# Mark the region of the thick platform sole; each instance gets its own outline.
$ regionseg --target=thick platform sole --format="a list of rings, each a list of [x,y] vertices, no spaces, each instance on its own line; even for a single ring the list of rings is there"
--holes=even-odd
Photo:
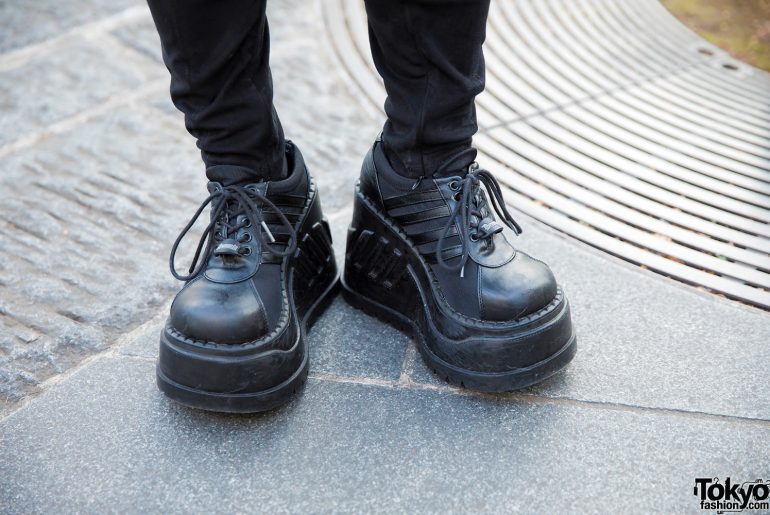
[[[352,306],[414,337],[417,341],[417,348],[427,366],[440,378],[453,385],[485,392],[504,392],[518,390],[539,383],[563,369],[575,356],[577,349],[577,340],[574,333],[557,353],[528,367],[504,372],[494,373],[479,372],[454,366],[435,355],[426,345],[424,336],[416,323],[392,309],[355,292],[346,287],[343,281],[343,297]]]
[[[194,342],[180,335],[167,326],[161,332],[159,357],[157,369],[157,384],[160,390],[174,401],[190,407],[211,411],[235,413],[253,413],[271,410],[289,401],[304,384],[307,378],[309,350],[306,339],[306,333],[332,301],[338,289],[339,279],[328,224],[321,216],[319,203],[311,202],[308,214],[298,235],[298,248],[291,261],[288,283],[290,287],[287,301],[290,314],[285,327],[270,340],[234,345]]]
[[[448,337],[436,327],[435,314],[439,309],[431,291],[425,285],[430,283],[420,258],[397,227],[357,190],[353,220],[348,235],[345,270],[342,281],[344,298],[353,306],[413,336],[424,361],[433,372],[451,384],[485,392],[501,392],[517,390],[540,382],[561,370],[571,361],[577,351],[577,340],[572,327],[568,302],[563,298],[541,314],[513,325],[505,336],[506,328],[483,329],[483,323],[477,330],[473,322],[451,321],[453,330],[462,336],[458,341]],[[487,371],[461,366],[439,356],[433,349],[442,346],[446,348],[489,342],[501,342],[516,350],[516,357],[521,365],[508,367],[502,371]]]
[[[306,347],[299,368],[283,382],[269,389],[246,393],[225,393],[192,388],[178,383],[164,374],[160,366],[156,368],[157,385],[165,395],[176,402],[189,407],[209,411],[229,413],[257,413],[271,410],[286,404],[302,389],[307,379],[309,367],[309,351]],[[331,283],[310,308],[301,318],[301,327],[296,345],[306,346],[306,334],[331,303],[338,292],[339,286],[338,276],[335,276]],[[205,363],[196,358],[195,362],[200,374],[208,373]],[[167,338],[164,330],[161,336],[161,345],[173,345]],[[253,360],[256,356],[249,356],[244,359],[244,366],[248,366],[247,362]],[[237,368],[239,364],[234,362],[232,366]]]

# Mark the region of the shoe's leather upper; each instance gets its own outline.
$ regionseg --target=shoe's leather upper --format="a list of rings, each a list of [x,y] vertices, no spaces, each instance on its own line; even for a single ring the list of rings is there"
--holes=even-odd
[[[290,173],[287,179],[226,186],[212,181],[208,186],[210,195],[176,243],[172,252],[172,274],[188,282],[177,295],[171,307],[169,325],[181,335],[196,341],[232,344],[251,342],[269,334],[278,324],[286,297],[285,278],[281,268],[284,256],[293,251],[296,244],[296,230],[308,198],[310,183],[304,161],[295,146],[288,142],[287,153]],[[208,234],[209,238],[204,247],[205,233],[199,246],[200,259],[197,254],[188,276],[180,276],[174,269],[173,259],[177,245],[207,203],[212,205]]]
[[[415,180],[398,175],[391,167],[378,141],[365,159],[359,186],[363,194],[381,208],[406,234],[431,269],[438,282],[441,293],[452,308],[468,317],[488,321],[510,321],[537,311],[548,304],[557,294],[556,281],[548,266],[515,248],[513,242],[520,229],[503,207],[494,209],[482,185],[489,189],[500,188],[489,173],[475,168]],[[507,220],[497,221],[494,211],[502,211]],[[503,197],[489,190],[494,201]]]

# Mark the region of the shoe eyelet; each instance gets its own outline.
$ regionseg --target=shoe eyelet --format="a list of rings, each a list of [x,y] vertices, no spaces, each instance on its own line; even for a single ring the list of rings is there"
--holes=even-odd
[[[458,191],[458,192],[453,195],[452,197],[454,201],[459,202],[460,200],[461,192]]]
[[[460,188],[459,183],[457,180],[452,180],[448,185],[451,191],[459,191]]]
[[[241,255],[246,256],[250,255],[252,253],[251,248],[250,246],[244,246],[246,247],[242,247],[241,254]]]
[[[248,218],[244,218],[243,223],[243,227],[246,228],[251,227],[251,220]]]
[[[242,243],[246,243],[252,241],[252,238],[251,233],[247,233],[249,232],[245,233],[244,233],[239,240]]]
[[[477,234],[475,233],[470,233],[469,235],[469,239],[473,242],[477,242],[479,239]]]

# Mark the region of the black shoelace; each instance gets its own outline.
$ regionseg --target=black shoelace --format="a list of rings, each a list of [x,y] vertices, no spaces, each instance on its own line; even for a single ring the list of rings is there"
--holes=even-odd
[[[501,225],[489,218],[484,197],[479,187],[482,183],[490,195],[491,203],[496,213],[501,217],[502,221],[518,235],[522,233],[522,229],[507,210],[501,189],[498,182],[490,172],[479,168],[478,164],[474,162],[469,166],[467,174],[462,179],[456,180],[453,188],[457,202],[443,229],[442,234],[437,243],[436,256],[439,265],[449,270],[460,270],[460,276],[464,278],[464,268],[469,257],[470,241],[477,241],[481,240],[489,242],[494,235],[504,229]],[[456,266],[451,266],[444,260],[443,253],[444,244],[455,220],[458,220],[462,249],[461,261]]]
[[[214,243],[234,236],[242,228],[247,227],[252,223],[258,226],[256,232],[263,248],[279,258],[289,255],[296,249],[296,232],[283,213],[268,199],[257,190],[238,185],[231,185],[213,192],[206,198],[174,242],[169,259],[171,273],[178,280],[187,281],[199,274],[213,249]],[[187,275],[181,275],[176,272],[174,264],[178,246],[209,203],[213,206],[211,220],[201,237]],[[257,201],[276,212],[282,225],[288,228],[290,236],[288,246],[282,250],[268,243],[276,240],[262,217]],[[238,253],[244,253],[245,247],[238,247]],[[238,222],[240,214],[245,216]],[[224,234],[220,231],[224,228]]]

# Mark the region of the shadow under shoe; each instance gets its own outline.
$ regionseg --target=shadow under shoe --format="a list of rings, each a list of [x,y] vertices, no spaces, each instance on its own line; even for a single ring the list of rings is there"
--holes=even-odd
[[[440,173],[417,181],[400,176],[391,169],[378,141],[365,159],[355,195],[353,219],[348,234],[343,285],[347,297],[355,305],[414,333],[423,358],[434,371],[450,382],[485,391],[508,391],[534,384],[562,369],[575,355],[576,343],[568,302],[547,265],[517,250],[512,243],[521,230],[506,209],[499,185],[491,174],[474,164],[466,170]]]
[[[308,352],[305,336],[307,328],[332,298],[338,275],[332,248],[330,230],[321,210],[320,199],[299,152],[289,141],[287,151],[290,173],[287,179],[225,186],[216,182],[209,182],[209,195],[175,243],[171,257],[172,274],[187,282],[173,302],[167,323],[161,335],[157,374],[159,388],[176,401],[197,408],[229,412],[252,412],[268,410],[286,402],[305,381],[308,369]],[[200,241],[188,275],[181,276],[174,270],[173,259],[180,241],[207,205],[211,205],[210,222]]]

